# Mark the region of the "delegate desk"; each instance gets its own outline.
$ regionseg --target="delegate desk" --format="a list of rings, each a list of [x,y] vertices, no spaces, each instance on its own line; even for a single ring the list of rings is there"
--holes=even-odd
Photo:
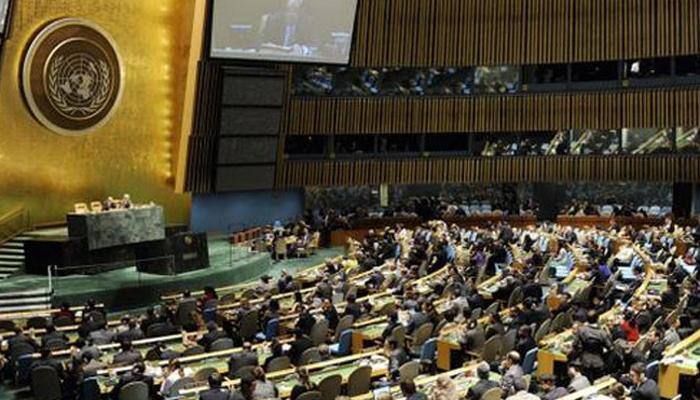
[[[665,358],[661,361],[659,371],[659,383],[660,395],[665,398],[672,398],[679,394],[679,386],[683,376],[694,376],[699,373],[697,367],[700,362],[700,330],[669,349],[665,353]]]
[[[658,226],[663,225],[665,219],[658,217],[626,217],[604,216],[583,216],[559,215],[557,218],[557,224],[562,225],[576,227],[580,228],[601,226],[606,227],[612,226],[613,223],[623,226],[630,225],[637,229],[647,226]]]
[[[87,238],[88,250],[93,250],[165,239],[164,211],[161,206],[151,205],[126,209],[119,209],[93,213],[78,214],[72,213],[67,215],[68,232],[70,237],[76,237]]]

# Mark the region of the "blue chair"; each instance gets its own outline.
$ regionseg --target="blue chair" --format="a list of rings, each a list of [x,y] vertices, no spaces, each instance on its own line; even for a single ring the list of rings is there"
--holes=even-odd
[[[437,338],[432,338],[423,343],[421,347],[420,356],[421,361],[430,361],[432,362],[435,358],[437,347]]]
[[[33,363],[34,359],[32,354],[25,354],[18,357],[17,358],[14,364],[15,371],[15,375],[16,383],[24,385],[30,383],[31,364]]]
[[[658,381],[659,366],[659,361],[657,360],[652,362],[647,365],[645,371],[645,375],[648,379],[652,379],[656,381]]]
[[[328,347],[332,355],[343,356],[349,355],[351,351],[352,338],[353,330],[349,329],[342,332],[339,339],[338,343],[333,344]]]
[[[534,371],[537,358],[538,350],[537,346],[527,352],[523,360],[522,365],[523,372],[526,374],[530,374]]]
[[[256,335],[256,339],[260,341],[269,341],[277,337],[278,330],[279,324],[279,319],[275,318],[268,321],[265,328],[265,332],[261,332]]]

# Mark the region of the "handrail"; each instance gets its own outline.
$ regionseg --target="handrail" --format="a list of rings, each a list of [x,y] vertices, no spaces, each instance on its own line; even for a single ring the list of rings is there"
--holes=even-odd
[[[2,215],[0,218],[0,245],[1,245],[29,228],[30,224],[29,212],[25,207],[20,206]]]

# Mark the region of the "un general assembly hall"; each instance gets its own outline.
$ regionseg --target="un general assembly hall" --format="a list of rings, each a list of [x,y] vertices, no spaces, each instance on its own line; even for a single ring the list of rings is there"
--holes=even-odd
[[[700,400],[700,0],[0,0],[0,400]]]

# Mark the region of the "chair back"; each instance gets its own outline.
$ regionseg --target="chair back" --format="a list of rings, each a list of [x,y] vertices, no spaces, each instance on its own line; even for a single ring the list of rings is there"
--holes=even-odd
[[[146,333],[146,337],[154,337],[165,336],[171,333],[171,326],[166,323],[155,323],[148,326]]]
[[[297,397],[297,400],[322,400],[322,393],[319,391],[310,391],[302,394]]]
[[[258,331],[259,320],[258,317],[258,312],[254,310],[248,312],[241,318],[240,325],[240,333],[241,337],[245,340],[250,340],[255,336]]]
[[[524,297],[522,289],[520,286],[516,286],[512,291],[508,301],[508,307],[510,308],[515,306],[523,301],[523,297]]]
[[[399,325],[392,329],[391,336],[399,345],[399,346],[404,347],[405,345],[406,328],[402,325]]]
[[[211,367],[206,367],[197,371],[193,377],[195,381],[200,383],[203,382],[207,382],[209,378],[213,373],[218,372],[217,368]]]
[[[370,388],[372,369],[370,366],[361,366],[354,370],[350,375],[348,379],[347,390],[347,395],[350,397],[358,396],[369,392]]]
[[[186,325],[192,322],[191,312],[196,311],[197,306],[195,300],[189,300],[187,301],[183,301],[179,303],[176,312],[176,321],[179,326]]]
[[[474,309],[473,309],[471,313],[471,319],[476,319],[480,318],[483,312],[484,311],[480,308],[478,307]]]
[[[248,377],[249,378],[253,378],[254,376],[254,370],[259,367],[256,366],[248,365],[242,367],[235,371],[234,376],[241,379]]]
[[[184,357],[196,355],[205,353],[206,350],[201,346],[200,345],[196,345],[186,349],[182,352],[182,356]]]
[[[539,343],[549,332],[550,331],[551,319],[546,319],[537,329],[535,333],[534,338],[535,342],[539,344]]]
[[[38,400],[58,400],[62,398],[61,387],[61,383],[57,372],[54,368],[47,366],[39,366],[31,370],[31,388],[34,398]]]
[[[420,357],[421,361],[430,361],[430,362],[434,361],[437,349],[437,338],[430,338],[423,344],[421,348]]]
[[[290,358],[286,356],[282,356],[274,358],[270,361],[266,369],[266,372],[272,372],[284,370],[290,368],[291,364]]]
[[[302,365],[306,365],[321,361],[321,356],[319,351],[317,347],[313,347],[308,349],[307,349],[303,352],[301,356],[300,363]]]
[[[178,397],[180,390],[195,386],[197,381],[192,377],[186,377],[179,379],[172,385],[167,393],[169,397]]]
[[[399,369],[399,376],[401,382],[408,382],[412,381],[419,375],[420,371],[420,362],[413,360],[403,364]]]
[[[488,390],[481,396],[481,400],[501,400],[503,396],[503,390],[499,387],[495,387]]]
[[[48,323],[47,318],[38,316],[34,316],[34,317],[29,318],[26,323],[27,328],[41,329],[45,329]]]
[[[53,325],[56,327],[62,327],[69,326],[74,324],[74,321],[69,317],[64,315],[53,319]]]
[[[325,318],[321,320],[316,322],[313,326],[310,333],[310,338],[315,347],[325,342],[328,335],[329,323]]]
[[[334,400],[340,396],[341,389],[342,385],[342,376],[338,374],[334,375],[331,375],[324,378],[320,381],[318,385],[318,389],[321,393],[321,400]]]
[[[348,329],[352,327],[354,318],[350,315],[346,315],[348,316],[345,316],[340,319],[336,328],[335,335],[335,341],[339,340],[340,337],[343,332]]]
[[[269,341],[275,338],[278,334],[279,324],[279,319],[277,318],[273,318],[275,319],[270,319],[267,323],[265,329],[265,341]]]
[[[496,301],[489,305],[485,311],[486,316],[487,315],[491,315],[497,313],[499,308],[500,303]]]
[[[149,390],[147,384],[139,381],[134,381],[136,382],[131,382],[122,387],[120,391],[118,396],[118,400],[149,400]]]
[[[230,338],[219,338],[212,343],[210,347],[211,352],[212,351],[219,351],[233,348],[234,347],[234,343],[232,339]]]
[[[535,363],[537,359],[538,348],[536,347],[527,352],[522,362],[522,369],[525,374],[530,374],[534,371]]]
[[[60,338],[53,338],[44,343],[44,347],[46,347],[52,351],[55,351],[68,349],[68,344],[64,339]]]
[[[495,361],[502,352],[502,339],[500,335],[497,335],[490,338],[484,343],[481,358],[485,361],[490,363]]]
[[[421,325],[413,334],[413,338],[412,347],[416,348],[417,347],[422,346],[423,343],[430,338],[433,330],[433,325],[430,321]]]
[[[517,332],[515,329],[510,329],[503,337],[502,350],[502,354],[506,354],[514,349],[515,347]]]

